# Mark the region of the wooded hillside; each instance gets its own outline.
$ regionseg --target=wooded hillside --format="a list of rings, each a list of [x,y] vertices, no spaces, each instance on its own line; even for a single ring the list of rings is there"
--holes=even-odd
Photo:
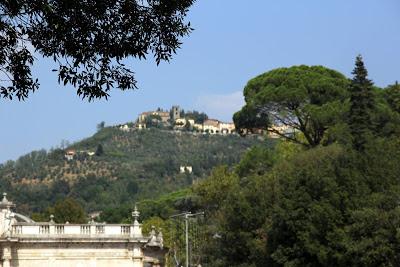
[[[17,202],[19,211],[28,214],[32,212],[42,211],[60,199],[71,196],[83,205],[87,211],[101,210],[126,204],[131,204],[138,200],[146,198],[156,198],[161,194],[187,187],[199,179],[207,176],[213,167],[222,164],[231,165],[238,162],[242,153],[253,145],[262,142],[256,137],[243,138],[233,135],[228,136],[208,135],[168,131],[153,129],[129,132],[124,132],[111,126],[101,130],[91,137],[76,143],[64,149],[34,151],[16,160],[0,165],[0,190],[9,193],[11,199]],[[180,173],[180,166],[192,166],[193,173]],[[64,155],[69,151],[73,151],[74,155],[72,160],[67,160]]]

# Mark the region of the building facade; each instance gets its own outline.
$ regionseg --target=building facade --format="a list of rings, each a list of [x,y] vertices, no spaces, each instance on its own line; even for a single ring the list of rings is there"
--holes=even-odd
[[[154,227],[149,236],[143,236],[139,221],[139,213],[136,208],[132,213],[133,224],[110,224],[90,222],[86,224],[56,224],[51,217],[49,222],[35,222],[27,217],[12,211],[15,206],[12,202],[8,201],[5,193],[0,204],[0,267],[43,267],[47,266],[66,267],[163,267],[166,250],[163,246],[162,232],[156,233]]]
[[[175,121],[178,119],[180,119],[180,107],[178,106],[172,106],[171,111],[172,116],[172,120]]]
[[[230,123],[222,122],[219,121],[214,119],[209,119],[203,122],[202,130],[203,132],[207,132],[213,134],[219,133],[220,134],[231,134],[235,133],[235,127],[234,123]]]
[[[166,123],[169,121],[170,117],[170,113],[165,111],[150,111],[148,112],[144,112],[140,114],[137,120],[138,123],[144,123],[146,122],[146,118],[150,116],[159,116],[161,121],[161,122]]]

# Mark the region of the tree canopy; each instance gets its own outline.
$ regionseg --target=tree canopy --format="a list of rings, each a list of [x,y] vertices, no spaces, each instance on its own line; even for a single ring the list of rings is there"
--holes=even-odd
[[[45,212],[41,213],[32,213],[32,219],[38,222],[44,222],[50,220],[48,219],[53,219],[51,216],[54,216],[54,220],[57,223],[87,223],[87,217],[85,211],[81,205],[75,200],[71,198],[64,198],[66,199],[61,199],[56,202],[54,206],[48,207]],[[67,183],[60,185],[63,186],[67,185]]]
[[[374,94],[372,86],[373,86],[372,81],[367,78],[368,73],[361,56],[360,55],[356,57],[355,67],[352,73],[354,76],[351,82],[350,91],[350,102],[349,123],[352,135],[353,143],[357,150],[363,149],[365,144],[372,134],[371,131],[374,127],[373,122],[373,112],[376,111],[376,106]]]
[[[11,99],[15,97],[22,101],[39,88],[39,81],[32,76],[31,68],[35,60],[33,50],[42,56],[52,58],[59,68],[54,70],[58,74],[58,81],[64,85],[69,84],[77,88],[77,94],[81,97],[91,100],[95,98],[107,98],[112,88],[124,90],[137,88],[133,70],[123,63],[124,58],[132,57],[145,60],[147,55],[153,54],[158,65],[162,61],[168,61],[181,45],[180,39],[190,33],[193,28],[184,20],[189,8],[196,0],[134,0],[130,1],[122,0],[85,1],[73,0],[5,0],[0,2],[0,97]]]
[[[369,139],[365,150],[361,154],[350,145],[334,144],[308,149],[295,149],[302,146],[284,141],[284,148],[269,149],[255,148],[249,151],[233,171],[223,168],[215,169],[211,176],[194,187],[194,194],[198,196],[201,207],[208,212],[209,233],[217,233],[221,237],[216,240],[209,237],[209,246],[206,250],[207,262],[212,266],[379,266],[398,266],[400,262],[399,256],[400,240],[399,230],[400,220],[399,197],[400,189],[398,161],[400,160],[400,144],[397,137]],[[288,153],[284,149],[292,151],[290,157],[281,155]],[[249,162],[249,158],[258,163]]]
[[[395,112],[400,113],[400,85],[397,81],[395,84],[389,86],[385,89],[384,94],[385,98],[390,106]]]
[[[86,223],[87,221],[87,217],[85,212],[83,208],[78,202],[71,198],[67,198],[65,199],[57,202],[54,207],[54,211],[55,221],[59,223],[63,223],[67,222],[72,223]]]
[[[234,169],[221,168],[215,169],[211,176],[194,186],[194,193],[203,209],[208,212],[208,236],[204,237],[209,245],[205,252],[209,266],[253,266],[400,266],[400,169],[398,165],[400,158],[399,132],[395,125],[398,121],[398,110],[399,88],[397,83],[384,90],[377,90],[367,76],[367,71],[360,56],[356,60],[352,81],[345,79],[343,75],[325,68],[303,66],[273,70],[250,81],[244,91],[246,106],[234,116],[235,124],[251,128],[257,120],[264,116],[265,128],[277,122],[293,127],[298,130],[298,135],[281,138],[274,148],[254,147],[243,156],[241,161]],[[332,131],[339,131],[343,137],[331,139]],[[210,233],[218,233],[219,239],[210,238]],[[309,127],[302,128],[305,122]]]
[[[303,65],[287,68],[279,68],[260,75],[249,81],[244,90],[244,95],[246,104],[241,111],[234,115],[234,119],[236,126],[240,129],[263,128],[290,140],[303,145],[312,147],[326,141],[326,132],[337,123],[337,119],[343,115],[345,101],[348,95],[348,81],[345,76],[336,71],[320,66],[308,66]],[[292,130],[292,134],[287,134],[271,126],[283,126]],[[295,132],[303,134],[301,136],[294,134]]]

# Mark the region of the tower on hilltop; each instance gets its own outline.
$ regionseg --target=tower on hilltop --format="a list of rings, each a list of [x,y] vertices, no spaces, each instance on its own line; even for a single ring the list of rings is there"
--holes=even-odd
[[[178,106],[172,106],[172,107],[171,111],[172,115],[171,117],[174,122],[175,120],[180,118],[180,107]]]

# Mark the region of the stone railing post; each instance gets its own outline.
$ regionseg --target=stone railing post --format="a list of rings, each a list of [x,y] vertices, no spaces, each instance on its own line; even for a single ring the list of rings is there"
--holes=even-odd
[[[92,220],[90,222],[90,234],[91,236],[95,236],[97,234],[96,231],[96,225],[93,217]]]
[[[49,228],[49,235],[53,235],[57,234],[55,232],[55,228],[54,215],[52,214],[50,215]]]
[[[130,235],[132,237],[138,237],[138,238],[142,237],[142,231],[140,223],[139,224],[138,219],[140,214],[136,206],[136,204],[134,210],[132,213],[133,223],[130,228],[131,228]]]

